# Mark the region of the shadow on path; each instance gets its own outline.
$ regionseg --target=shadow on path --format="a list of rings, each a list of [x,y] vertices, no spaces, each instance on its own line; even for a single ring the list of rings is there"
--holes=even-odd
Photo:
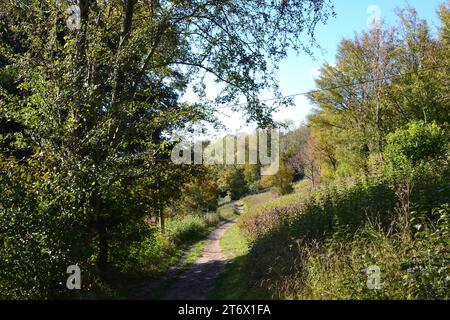
[[[221,226],[210,234],[207,239],[207,243],[201,257],[186,269],[176,280],[161,297],[162,300],[176,300],[180,299],[187,300],[203,300],[207,298],[207,294],[212,288],[219,275],[223,272],[225,266],[229,261],[222,253],[219,243],[225,232],[234,225],[237,221],[232,221]]]

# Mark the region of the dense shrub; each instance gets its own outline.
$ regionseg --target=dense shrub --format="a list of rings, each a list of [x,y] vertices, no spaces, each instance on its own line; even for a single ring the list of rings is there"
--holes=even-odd
[[[263,176],[261,179],[261,183],[263,187],[267,188],[271,187],[280,195],[284,195],[292,193],[293,191],[294,170],[289,166],[282,162],[277,173],[273,175],[267,176]]]
[[[66,289],[66,270],[69,265],[78,264],[86,271],[87,279],[91,270],[88,259],[93,252],[88,237],[83,231],[85,226],[88,222],[90,212],[86,208],[83,198],[86,192],[77,187],[78,176],[74,173],[70,179],[65,167],[60,167],[58,171],[53,170],[56,161],[49,158],[44,159],[35,157],[29,161],[21,163],[8,159],[0,158],[0,184],[2,188],[0,195],[0,298],[8,299],[27,298],[33,299],[59,297],[74,297],[77,293]]]
[[[439,216],[437,224],[413,235],[403,229],[401,222],[393,225],[394,230],[385,231],[378,224],[368,223],[350,239],[340,239],[329,243],[325,246],[317,245],[306,249],[305,260],[297,262],[302,264],[302,273],[297,273],[296,283],[302,282],[302,286],[298,286],[294,291],[284,278],[279,285],[282,294],[291,295],[300,299],[450,299],[450,293],[448,279],[450,268],[448,261],[450,254],[450,246],[448,212],[448,205],[435,210]],[[382,286],[379,290],[372,290],[365,286],[368,278],[364,270],[373,265],[379,266]]]
[[[246,183],[244,171],[244,167],[236,166],[237,167],[232,166],[228,166],[220,171],[218,181],[219,189],[224,193],[229,195],[232,200],[238,200],[248,192],[248,187]]]
[[[219,192],[217,184],[211,177],[205,176],[207,177],[195,178],[184,186],[181,200],[180,201],[182,207],[190,212],[198,213],[205,212],[212,212],[216,210],[218,206],[218,200]]]
[[[413,121],[403,128],[400,128],[387,136],[387,146],[384,152],[385,159],[388,165],[394,170],[399,170],[406,167],[417,166],[422,162],[434,159],[443,158],[447,156],[448,149],[449,135],[447,131],[436,124],[427,124],[422,121]]]

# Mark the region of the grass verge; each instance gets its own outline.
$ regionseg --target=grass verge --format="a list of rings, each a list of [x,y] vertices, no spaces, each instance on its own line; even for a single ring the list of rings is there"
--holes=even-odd
[[[229,258],[233,258],[231,261],[226,267],[223,273],[219,277],[214,287],[208,296],[209,299],[220,300],[247,299],[249,294],[245,279],[245,275],[244,271],[246,266],[246,255],[249,249],[249,244],[236,225],[235,225],[227,231],[219,242],[224,254]]]
[[[250,247],[250,243],[237,225],[235,225],[226,231],[223,237],[220,241],[220,245],[223,252],[231,261],[226,267],[224,271],[219,277],[214,287],[208,295],[208,299],[221,300],[252,299],[261,299],[265,298],[263,292],[256,287],[251,286],[246,276],[246,271],[248,267],[248,261],[247,257]],[[263,193],[249,196],[240,200],[239,204],[243,205],[245,210],[266,205],[277,198],[276,194],[271,191],[268,191]],[[247,213],[245,211],[243,215]]]
[[[169,220],[167,223],[168,235],[159,237],[153,248],[149,248],[149,251],[155,247],[160,248],[149,252],[146,259],[152,262],[154,272],[141,272],[139,277],[135,277],[135,281],[126,281],[121,288],[120,296],[125,297],[141,289],[143,284],[158,280],[168,269],[180,263],[180,265],[171,277],[161,282],[147,299],[159,299],[183,271],[200,257],[207,243],[206,237],[219,226],[230,221],[234,220],[237,216],[234,211],[234,203],[225,203],[219,207],[216,213],[209,214],[203,217],[197,216],[187,216],[181,219]]]

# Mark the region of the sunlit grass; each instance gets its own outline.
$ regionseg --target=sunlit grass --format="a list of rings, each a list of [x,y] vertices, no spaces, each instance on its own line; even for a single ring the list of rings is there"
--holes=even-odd
[[[193,264],[197,259],[201,257],[204,249],[207,243],[207,240],[201,240],[193,245],[189,250],[189,251],[183,263],[184,266],[187,266]]]
[[[235,258],[244,255],[248,253],[249,245],[247,239],[243,236],[238,227],[235,225],[226,231],[223,237],[220,241],[220,245],[223,253],[226,257],[231,258]]]
[[[223,253],[227,258],[232,259],[218,279],[213,289],[209,294],[208,298],[213,299],[225,300],[226,299],[246,299],[250,293],[247,289],[248,289],[245,277],[245,267],[246,259],[245,255],[248,253],[249,245],[246,239],[242,234],[236,225],[226,231],[223,237],[220,241],[220,245]]]

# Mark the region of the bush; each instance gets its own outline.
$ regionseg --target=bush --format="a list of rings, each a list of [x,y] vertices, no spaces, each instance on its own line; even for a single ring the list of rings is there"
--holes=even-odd
[[[87,277],[94,270],[89,260],[93,250],[87,235],[83,232],[89,216],[89,212],[86,208],[83,198],[86,192],[77,187],[76,180],[80,177],[74,174],[70,179],[65,167],[60,167],[58,171],[52,170],[54,163],[50,158],[35,158],[20,163],[11,159],[5,159],[0,156],[0,233],[0,299],[38,299],[62,297],[69,298],[77,297],[79,293],[67,290],[66,285],[67,274],[66,270],[69,265],[79,264]]]
[[[205,229],[208,225],[207,220],[201,216],[189,215],[184,217],[171,219],[167,221],[167,228],[168,236],[176,243],[182,242],[198,237],[198,234]]]
[[[288,166],[281,162],[279,170],[275,175],[271,176],[262,176],[261,181],[262,186],[266,188],[273,187],[276,192],[280,195],[284,195],[289,194],[293,192],[293,188],[294,172],[292,168]]]
[[[198,213],[216,211],[218,206],[218,202],[219,192],[218,187],[215,181],[210,177],[204,177],[200,178],[196,178],[191,181],[184,186],[182,199],[180,201],[183,207],[190,212]]]
[[[377,217],[386,223],[391,219],[396,200],[394,192],[381,181],[365,181],[347,183],[340,181],[340,187],[333,186],[323,187],[313,192],[307,199],[303,199],[296,194],[289,196],[283,197],[266,206],[257,208],[245,214],[239,224],[248,237],[254,239],[282,224],[287,224],[294,234],[298,234],[305,238],[319,237],[338,229],[344,228],[354,230],[366,221],[368,217]]]
[[[431,160],[444,159],[448,156],[448,151],[449,135],[447,131],[434,123],[428,124],[421,121],[415,121],[410,123],[404,128],[397,129],[394,133],[390,133],[387,137],[387,144],[384,153],[384,157],[388,168],[392,174],[400,173],[401,174],[409,174],[409,172]]]
[[[248,192],[248,189],[244,173],[244,167],[228,167],[222,170],[220,173],[218,182],[219,188],[223,193],[227,193],[230,197],[231,200],[238,200]]]

